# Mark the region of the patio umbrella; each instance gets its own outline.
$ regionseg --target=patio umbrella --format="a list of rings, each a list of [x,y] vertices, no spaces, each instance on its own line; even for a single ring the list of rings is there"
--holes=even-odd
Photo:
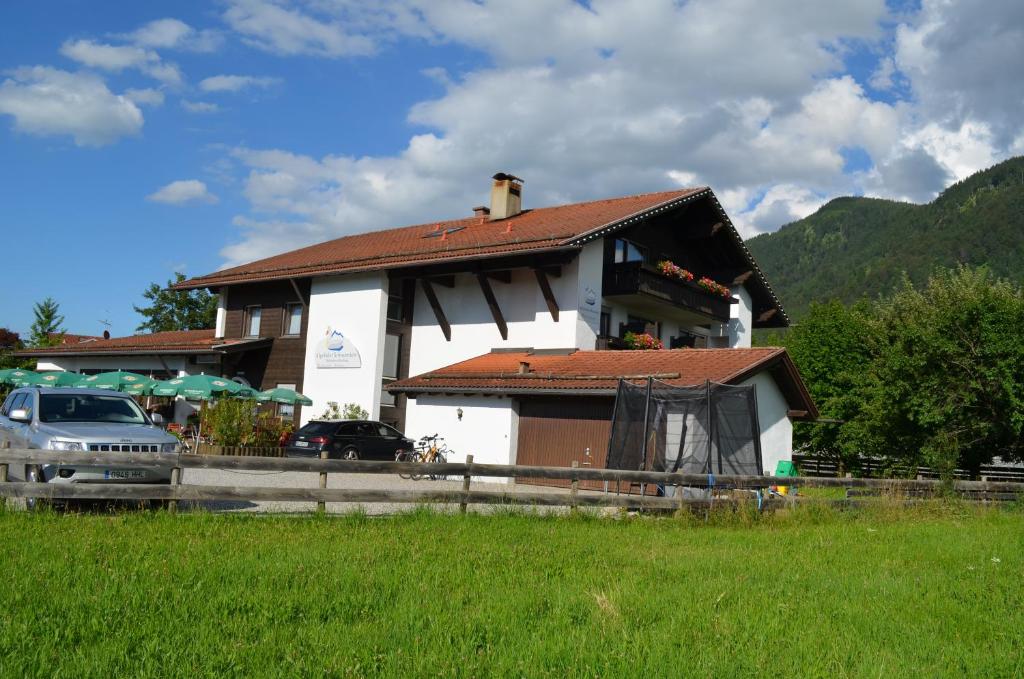
[[[79,381],[75,386],[86,388],[94,388],[121,391],[137,394],[142,394],[145,386],[154,382],[151,378],[140,374],[124,371],[114,371],[88,376]]]
[[[197,448],[201,436],[203,421],[202,411],[205,407],[205,402],[212,399],[223,397],[235,397],[244,398],[253,396],[254,391],[226,378],[201,374],[187,376],[156,383],[150,388],[150,393],[155,396],[180,396],[188,400],[198,400],[204,403],[201,409],[199,429],[196,433],[196,440]]]
[[[0,385],[5,385],[20,386],[20,381],[28,376],[32,371],[20,369],[4,369],[0,371]]]
[[[27,375],[17,379],[16,386],[49,386],[53,387],[64,386],[75,386],[84,376],[78,373],[57,371],[37,373],[29,371]]]
[[[286,388],[275,388],[255,393],[255,400],[261,403],[270,402],[293,405],[295,404],[308,406],[313,404],[312,400],[299,393],[294,390]]]
[[[204,401],[226,396],[244,395],[252,391],[229,379],[201,374],[180,377],[165,381],[155,383],[152,387],[151,394],[155,396],[180,396],[186,399]]]

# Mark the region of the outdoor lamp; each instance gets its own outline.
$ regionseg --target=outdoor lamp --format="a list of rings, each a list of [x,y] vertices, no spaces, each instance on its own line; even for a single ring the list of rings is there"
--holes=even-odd
[[[459,421],[461,421],[463,417],[463,411],[461,407],[457,409],[456,413]]]

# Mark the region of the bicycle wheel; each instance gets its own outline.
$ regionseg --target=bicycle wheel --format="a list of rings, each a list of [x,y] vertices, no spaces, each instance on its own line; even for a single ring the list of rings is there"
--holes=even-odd
[[[401,452],[396,454],[395,459],[396,462],[408,463],[413,461],[414,453],[408,452]],[[411,479],[411,474],[399,472],[399,477],[403,479]]]
[[[423,453],[420,451],[415,451],[410,454],[410,461],[413,463],[421,463],[423,460]],[[419,473],[411,473],[406,477],[412,480],[419,480],[424,476]]]
[[[447,463],[447,459],[444,453],[440,452],[437,452],[433,460],[433,462],[442,464]],[[431,474],[430,477],[433,480],[447,480],[447,475],[443,474]]]

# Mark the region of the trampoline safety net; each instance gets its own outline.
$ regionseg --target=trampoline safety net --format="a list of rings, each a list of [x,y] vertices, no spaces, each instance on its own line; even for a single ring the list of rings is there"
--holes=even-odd
[[[615,469],[741,475],[762,475],[761,452],[755,386],[735,386],[711,383],[700,386],[677,387],[649,378],[647,384],[638,385],[619,380],[606,467]]]

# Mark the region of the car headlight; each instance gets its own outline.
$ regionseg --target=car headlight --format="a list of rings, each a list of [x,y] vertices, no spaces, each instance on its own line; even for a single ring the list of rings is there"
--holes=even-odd
[[[177,442],[173,443],[165,443],[161,445],[161,453],[179,453],[181,450],[181,444]]]
[[[49,449],[63,451],[80,451],[84,450],[82,442],[57,440],[51,440],[49,443]]]

